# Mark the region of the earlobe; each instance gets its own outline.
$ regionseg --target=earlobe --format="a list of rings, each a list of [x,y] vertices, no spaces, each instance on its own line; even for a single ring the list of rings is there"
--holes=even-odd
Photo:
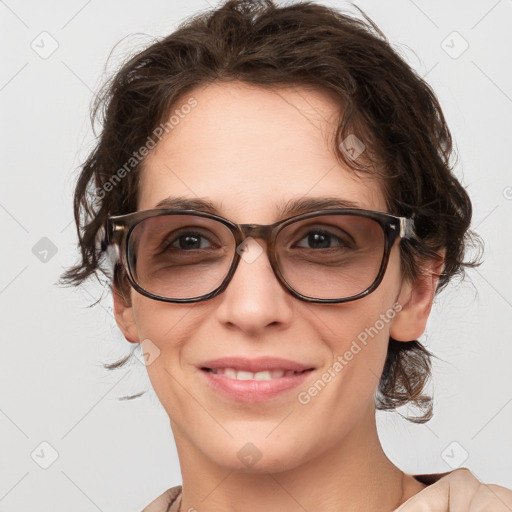
[[[424,333],[429,315],[432,307],[436,290],[439,280],[439,276],[443,269],[444,263],[445,250],[444,249],[438,253],[444,258],[440,261],[432,260],[425,266],[422,274],[418,276],[414,282],[403,281],[397,301],[401,306],[401,310],[397,313],[390,326],[390,336],[397,341],[402,341],[406,342],[416,340]]]
[[[113,292],[114,314],[117,325],[122,332],[127,341],[133,343],[137,343],[140,341],[137,333],[137,329],[133,313],[133,309],[117,288],[113,287]]]

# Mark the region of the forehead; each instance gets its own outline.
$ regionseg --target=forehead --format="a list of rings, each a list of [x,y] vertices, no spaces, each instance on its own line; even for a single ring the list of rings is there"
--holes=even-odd
[[[341,107],[335,99],[325,91],[297,86],[264,88],[239,82],[223,82],[200,87],[176,101],[171,113],[173,127],[161,139],[146,159],[141,174],[138,209],[150,209],[167,197],[208,198],[219,205],[219,213],[241,223],[275,222],[282,203],[300,198],[332,196],[356,203],[363,208],[385,211],[386,207],[380,184],[374,177],[357,175],[350,169],[341,165],[335,157],[334,137]]]

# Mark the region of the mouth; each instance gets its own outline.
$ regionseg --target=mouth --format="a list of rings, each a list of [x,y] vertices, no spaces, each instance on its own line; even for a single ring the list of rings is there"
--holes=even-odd
[[[298,371],[279,369],[254,372],[243,370],[237,370],[233,368],[211,368],[203,367],[201,370],[217,375],[223,375],[231,379],[238,380],[252,380],[265,381],[285,377],[289,377],[311,371],[313,370],[313,368],[305,369],[307,370]]]
[[[315,370],[314,367],[292,361],[276,358],[260,358],[251,360],[243,358],[224,358],[205,362],[199,368],[210,388],[224,397],[239,402],[261,402],[282,395],[303,383]]]

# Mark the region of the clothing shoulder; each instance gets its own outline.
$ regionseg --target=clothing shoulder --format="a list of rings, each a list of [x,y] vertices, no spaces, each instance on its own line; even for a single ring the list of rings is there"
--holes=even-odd
[[[167,490],[155,499],[142,510],[142,512],[177,512],[179,508],[182,486],[180,485],[171,488]]]

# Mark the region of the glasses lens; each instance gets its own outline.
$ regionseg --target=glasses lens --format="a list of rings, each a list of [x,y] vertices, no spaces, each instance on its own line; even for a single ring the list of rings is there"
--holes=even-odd
[[[277,259],[282,274],[286,282],[300,294],[319,299],[336,299],[347,298],[363,292],[372,285],[378,275],[383,258],[385,247],[385,237],[384,230],[377,220],[355,215],[331,215],[315,217],[289,224],[279,232],[276,243]]]
[[[128,244],[127,258],[132,275],[137,284],[145,290],[153,294],[172,299],[189,299],[201,296],[211,292],[220,286],[230,268],[235,250],[235,239],[227,226],[214,220],[194,215],[165,215],[146,219],[136,225],[131,232]]]

